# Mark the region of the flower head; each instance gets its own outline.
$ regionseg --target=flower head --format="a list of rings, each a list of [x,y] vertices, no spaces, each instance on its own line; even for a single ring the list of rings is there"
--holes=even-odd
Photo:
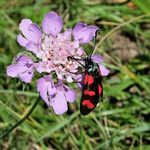
[[[32,59],[25,55],[16,58],[15,63],[7,67],[7,75],[13,77],[18,77],[23,81],[27,83],[31,82],[35,71],[42,75],[42,77],[38,79],[37,84],[37,90],[42,98],[48,106],[51,106],[54,110],[56,114],[63,114],[67,109],[67,102],[71,102],[75,101],[76,95],[75,91],[71,89],[66,85],[65,86],[64,81],[69,83],[74,80],[78,81],[79,79],[82,80],[82,74],[78,74],[79,70],[85,62],[79,62],[68,58],[73,56],[81,58],[86,55],[82,46],[84,44],[86,44],[92,40],[95,34],[98,29],[96,26],[90,25],[80,22],[72,29],[67,29],[62,32],[63,24],[63,20],[61,16],[54,12],[48,12],[44,17],[42,24],[42,30],[38,25],[34,23],[29,19],[23,19],[20,24],[19,27],[21,34],[18,35],[17,38],[18,43],[29,51],[37,58],[35,63]],[[101,64],[102,60],[97,56],[93,56],[93,60],[99,63],[100,68],[103,75],[107,75],[109,71]],[[52,81],[55,76],[57,78],[56,82]]]
[[[63,21],[61,16],[57,15],[58,14],[54,12],[50,12],[45,15],[45,16],[42,22],[42,25],[43,33],[39,26],[35,24],[30,20],[28,19],[23,19],[20,25],[19,29],[21,30],[22,34],[19,34],[17,38],[18,43],[22,46],[23,46],[28,50],[32,52],[38,57],[40,61],[36,64],[36,70],[40,73],[45,72],[50,73],[54,71],[56,72],[58,78],[62,80],[65,77],[68,81],[72,81],[72,74],[68,73],[70,72],[77,72],[77,68],[81,65],[78,62],[74,61],[68,60],[68,56],[79,56],[79,57],[85,54],[83,48],[79,45],[84,43],[85,44],[92,40],[95,35],[95,32],[99,29],[95,26],[86,26],[88,25],[82,23],[78,23],[73,29],[68,29],[64,32],[60,32],[62,29],[63,25]]]

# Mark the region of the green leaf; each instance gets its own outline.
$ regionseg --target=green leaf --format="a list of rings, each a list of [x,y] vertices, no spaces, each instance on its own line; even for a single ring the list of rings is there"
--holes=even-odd
[[[110,92],[106,93],[110,96],[114,96],[119,93],[123,91],[125,89],[133,84],[133,81],[129,79],[128,80],[124,80],[120,83],[119,84],[112,87],[109,87],[111,88],[107,90]]]
[[[133,3],[137,6],[145,13],[150,13],[150,0],[133,0]]]

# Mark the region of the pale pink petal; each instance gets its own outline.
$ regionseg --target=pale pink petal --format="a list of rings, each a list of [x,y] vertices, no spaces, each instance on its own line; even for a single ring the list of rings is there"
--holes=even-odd
[[[29,19],[23,19],[20,24],[19,27],[20,30],[24,36],[28,39],[32,39],[32,36],[31,36],[28,28],[30,27],[28,26],[32,24],[32,21]]]
[[[54,95],[56,93],[56,89],[52,79],[50,75],[48,75],[44,76],[44,77],[47,83],[47,85],[46,83],[48,94],[50,95]]]
[[[42,35],[42,33],[38,25],[31,23],[33,22],[29,19],[23,19],[20,24],[20,27],[19,28],[24,36],[25,36],[27,40],[32,41],[34,43],[39,43],[41,39]]]
[[[28,36],[28,28],[31,23],[32,25],[32,21],[29,19],[23,19],[19,25],[19,28],[21,32],[22,32],[24,36]]]
[[[22,67],[22,65],[18,64],[13,64],[8,66],[6,71],[7,75],[8,76],[13,77],[17,77],[20,72],[22,72],[26,71],[26,67]]]
[[[87,27],[87,24],[80,22],[78,23],[77,23],[73,29],[73,34],[75,39],[78,39],[78,35],[80,30],[81,30],[85,27]]]
[[[15,59],[15,64],[13,64],[7,67],[7,75],[13,77],[17,77],[21,79],[23,81],[27,83],[31,82],[32,78],[33,78],[34,68],[34,62],[28,57],[24,55],[20,55],[22,56],[17,56],[16,61]]]
[[[46,63],[42,62],[37,62],[39,63],[35,63],[36,72],[37,70],[40,74],[41,73],[46,71]]]
[[[53,86],[49,84],[48,86],[47,84],[48,94],[51,95],[52,95],[56,93],[56,88]]]
[[[17,63],[23,66],[24,66],[28,64],[29,66],[29,64],[33,64],[34,63],[31,58],[28,57],[24,55],[20,55],[22,56],[17,56],[16,60],[16,64]]]
[[[38,47],[34,44],[32,42],[28,42],[30,43],[27,43],[25,47],[26,47],[26,49],[34,53],[35,54],[37,54],[39,49],[39,47]]]
[[[38,42],[38,41],[41,37],[42,36],[42,32],[40,28],[37,24],[33,24],[33,23],[29,25],[28,30],[33,33],[35,39],[34,40]]]
[[[101,73],[102,76],[107,76],[108,75],[110,71],[103,65],[98,64],[100,65],[99,66]]]
[[[27,71],[22,73],[18,75],[19,78],[26,83],[30,83],[34,75],[34,73],[31,69],[31,71]]]
[[[79,74],[75,76],[74,77],[75,81],[77,82],[77,86],[80,88],[82,88],[83,84],[82,86],[83,76],[83,74]]]
[[[63,22],[62,17],[57,15],[58,14],[54,12],[50,12],[46,14],[44,18],[42,23],[42,27],[44,31],[46,34],[55,36],[61,31],[63,24]]]
[[[81,55],[85,54],[85,50],[84,52],[83,48],[80,47],[78,48],[76,53],[81,56]]]
[[[75,101],[76,100],[76,96],[77,96],[75,91],[71,89],[67,89],[69,90],[65,92],[66,100],[71,103]]]
[[[70,83],[74,82],[73,81],[72,77],[70,75],[66,75],[66,81]]]
[[[74,27],[73,32],[74,39],[79,41],[81,44],[85,44],[92,40],[95,35],[95,34],[98,29],[98,27],[91,25],[87,26],[86,24],[79,22],[81,23],[79,23]]]
[[[63,80],[63,76],[61,72],[58,72],[56,69],[55,71],[57,75],[57,77],[59,80]]]
[[[64,41],[65,40],[71,40],[72,29],[66,29],[64,33],[62,33]]]
[[[39,80],[38,78],[37,85],[37,90],[40,94],[40,95],[44,101],[45,101],[48,106],[50,105],[50,102],[47,94],[48,92],[45,79],[44,78],[40,78]]]
[[[25,47],[26,45],[29,41],[20,34],[17,36],[17,41],[20,45]]]
[[[98,54],[93,54],[95,55],[91,55],[93,56],[91,57],[94,62],[97,63],[102,63],[103,61],[103,57],[102,56]]]
[[[52,103],[51,103],[55,113],[59,115],[60,115],[67,111],[68,108],[66,98],[64,94],[62,93],[64,92],[58,92],[55,97],[52,97],[51,99]]]

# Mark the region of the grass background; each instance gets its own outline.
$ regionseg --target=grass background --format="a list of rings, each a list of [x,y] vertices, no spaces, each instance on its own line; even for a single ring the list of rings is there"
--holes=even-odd
[[[125,0],[55,0],[29,0],[25,1],[15,0],[1,0],[0,3],[0,130],[1,132],[21,119],[28,111],[38,96],[36,89],[35,79],[31,84],[25,84],[18,80],[6,76],[6,67],[11,63],[14,56],[25,49],[20,47],[16,41],[16,37],[19,32],[19,24],[23,18],[29,18],[33,21],[41,25],[42,19],[45,13],[52,10],[57,12],[64,18],[64,28],[73,27],[77,22],[81,21],[90,24],[94,24],[100,27],[101,31],[98,36],[96,53],[99,53],[104,56],[106,65],[111,71],[110,75],[104,79],[104,96],[103,101],[92,113],[85,117],[81,116],[79,112],[80,94],[82,93],[77,89],[79,97],[75,103],[71,104],[68,112],[61,116],[55,115],[52,110],[47,108],[42,100],[31,116],[21,125],[16,129],[5,139],[0,141],[0,149],[5,150],[52,150],[50,149],[63,150],[69,149],[76,150],[128,150],[150,150],[150,102],[150,51],[150,0],[133,0],[127,3],[123,3]],[[86,46],[87,53],[91,53],[91,46]]]

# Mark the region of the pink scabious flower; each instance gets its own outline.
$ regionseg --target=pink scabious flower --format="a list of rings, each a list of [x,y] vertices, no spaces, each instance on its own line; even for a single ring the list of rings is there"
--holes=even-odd
[[[15,59],[15,63],[7,67],[7,75],[13,77],[17,77],[26,83],[30,83],[33,77],[35,71],[44,76],[37,80],[37,90],[42,98],[48,106],[52,107],[56,114],[62,114],[67,111],[67,102],[71,103],[75,101],[76,97],[75,91],[71,89],[66,85],[65,86],[64,81],[70,83],[70,82],[82,80],[82,75],[78,73],[79,69],[83,66],[79,62],[69,59],[68,60],[69,56],[81,57],[85,57],[85,53],[82,45],[86,44],[92,40],[95,34],[98,29],[98,27],[92,25],[88,25],[81,22],[77,23],[73,29],[67,29],[63,32],[61,32],[63,27],[63,20],[61,16],[54,12],[48,12],[44,17],[42,24],[42,30],[38,25],[34,23],[29,19],[23,19],[20,24],[19,27],[21,34],[18,35],[17,38],[18,43],[26,49],[26,50],[31,52],[37,59],[34,61],[30,58],[24,54],[23,54]],[[99,55],[93,55],[92,58],[94,62],[98,63],[101,70],[102,75],[104,76],[108,75],[109,71],[102,64],[103,58]],[[53,80],[53,74],[55,74],[58,82],[54,83]]]

